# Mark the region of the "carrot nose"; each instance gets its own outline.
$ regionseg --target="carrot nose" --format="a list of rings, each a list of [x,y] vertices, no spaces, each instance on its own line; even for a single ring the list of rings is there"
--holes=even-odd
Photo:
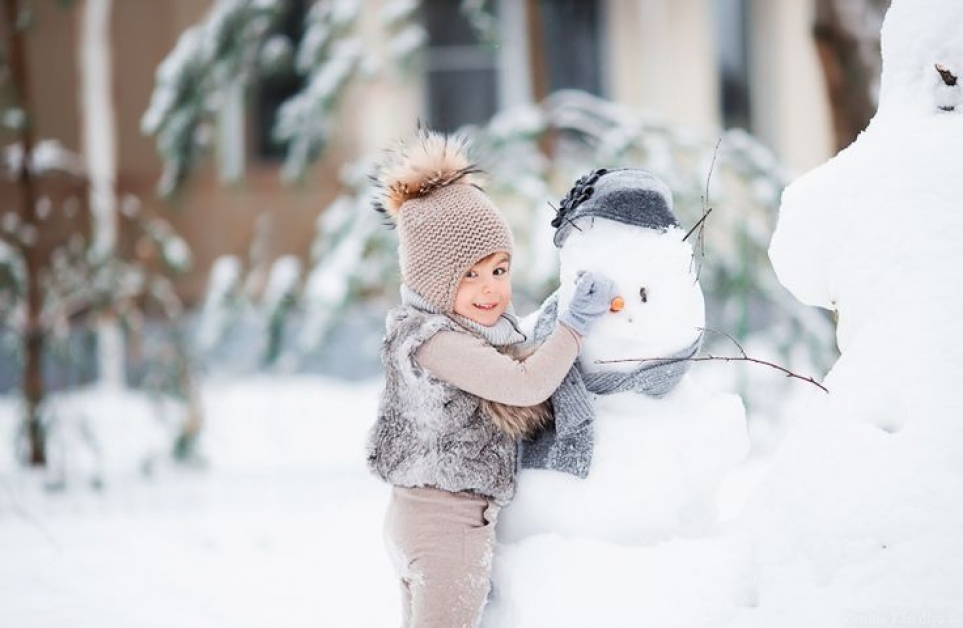
[[[618,312],[623,309],[625,303],[623,297],[617,296],[611,301],[610,306],[610,312]]]

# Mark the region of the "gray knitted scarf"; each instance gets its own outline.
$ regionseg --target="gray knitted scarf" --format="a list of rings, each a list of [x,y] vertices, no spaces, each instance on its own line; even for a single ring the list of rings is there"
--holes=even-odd
[[[590,394],[603,395],[629,391],[657,398],[662,397],[672,390],[689,369],[690,361],[700,350],[703,337],[701,333],[689,347],[658,360],[647,360],[630,372],[615,372],[583,373],[575,364],[551,398],[555,422],[530,440],[523,442],[521,448],[521,467],[557,470],[583,478],[588,476],[594,448],[594,423],[595,413]],[[558,312],[558,293],[556,292],[543,303],[534,331],[534,339],[537,343],[543,340],[555,329]]]
[[[511,304],[506,311],[493,326],[485,326],[459,315],[452,313],[446,314],[453,320],[461,326],[483,337],[488,343],[498,347],[503,347],[516,344],[526,340],[526,336],[519,331],[517,318]],[[421,311],[436,314],[443,314],[439,310],[425,299],[402,283],[400,292],[402,303]]]

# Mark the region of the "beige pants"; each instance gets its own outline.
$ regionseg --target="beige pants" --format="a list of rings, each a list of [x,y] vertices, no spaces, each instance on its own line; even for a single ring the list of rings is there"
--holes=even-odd
[[[474,628],[478,623],[489,592],[494,528],[498,507],[487,498],[471,493],[454,493],[433,488],[406,488],[394,487],[386,518],[385,535],[387,545],[401,580],[403,612],[403,627],[408,628]]]

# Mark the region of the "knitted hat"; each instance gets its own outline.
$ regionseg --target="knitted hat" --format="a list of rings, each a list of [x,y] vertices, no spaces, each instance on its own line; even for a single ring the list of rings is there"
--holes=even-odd
[[[475,182],[474,175],[480,171],[464,154],[464,140],[422,130],[414,141],[388,154],[375,176],[381,192],[375,203],[377,209],[387,214],[397,226],[399,238],[399,257],[402,282],[442,312],[453,312],[456,292],[464,273],[478,261],[496,252],[513,253],[513,238],[508,224],[490,199]]]
[[[638,169],[620,169],[614,170],[598,169],[581,177],[560,204],[555,218],[551,223],[556,229],[554,244],[560,248],[580,217],[594,216],[661,231],[681,226],[672,211],[672,195],[667,185],[646,170]]]

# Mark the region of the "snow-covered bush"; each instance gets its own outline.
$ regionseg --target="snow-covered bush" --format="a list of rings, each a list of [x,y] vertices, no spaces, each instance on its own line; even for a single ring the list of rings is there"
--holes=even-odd
[[[0,353],[22,369],[19,385],[31,377],[42,378],[44,394],[54,393],[91,382],[97,346],[89,340],[104,319],[117,321],[130,342],[129,353],[133,358],[128,373],[140,387],[150,392],[159,407],[175,399],[185,407],[185,415],[196,415],[191,398],[190,354],[179,328],[184,310],[172,282],[172,277],[189,269],[192,257],[187,244],[165,219],[143,213],[139,200],[130,195],[120,200],[119,230],[130,238],[132,247],[121,247],[106,255],[94,248],[88,206],[82,199],[89,182],[82,158],[49,140],[37,141],[25,165],[19,144],[6,147],[5,174],[19,186],[20,198],[28,198],[22,174],[24,165],[30,169],[29,193],[35,199],[29,216],[23,217],[23,207],[5,207],[0,215]],[[47,403],[44,395],[35,401],[41,437],[40,448],[46,435],[59,431],[56,404]],[[176,418],[168,423],[175,436],[172,448],[187,456],[196,428],[182,429],[189,422]],[[29,364],[27,343],[39,339],[38,359]],[[150,329],[150,319],[164,320],[166,327],[162,334]],[[37,300],[31,311],[27,299],[32,292]]]

